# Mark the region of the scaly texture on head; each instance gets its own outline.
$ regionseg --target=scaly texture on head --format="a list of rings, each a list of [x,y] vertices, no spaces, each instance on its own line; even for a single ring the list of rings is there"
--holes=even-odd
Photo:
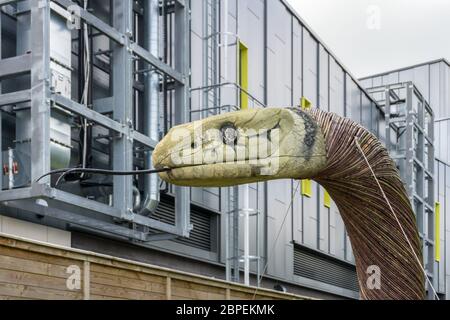
[[[244,111],[218,116],[174,128],[158,146],[154,153],[154,163],[157,168],[167,167],[172,168],[171,172],[161,174],[161,178],[170,183],[185,186],[219,187],[279,179],[313,179],[326,188],[338,207],[352,243],[362,299],[424,299],[424,275],[421,263],[422,255],[415,217],[404,186],[394,163],[386,150],[374,135],[353,121],[319,110],[303,111],[297,108]],[[372,265],[381,269],[381,289],[371,289],[367,287],[368,271]],[[395,213],[392,213],[378,186],[376,179],[372,176],[371,167],[379,181]],[[251,150],[256,143],[259,151],[269,144],[268,152],[262,154]],[[371,168],[367,165],[366,160],[357,147],[354,139],[358,140]],[[400,228],[399,222],[406,234],[408,241]]]

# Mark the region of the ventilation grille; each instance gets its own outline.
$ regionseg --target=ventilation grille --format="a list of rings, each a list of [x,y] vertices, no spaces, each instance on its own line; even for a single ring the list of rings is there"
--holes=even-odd
[[[212,234],[211,227],[214,213],[208,211],[191,205],[190,222],[194,227],[190,234],[190,238],[183,238],[172,240],[175,242],[196,248],[208,251],[212,251]],[[156,211],[152,216],[153,219],[169,224],[174,225],[175,223],[175,206],[173,197],[166,196],[162,196],[158,207]]]
[[[299,246],[295,246],[294,253],[294,274],[299,276],[342,288],[358,292],[359,288],[357,279],[356,268],[351,265],[321,254],[318,252],[305,248]]]

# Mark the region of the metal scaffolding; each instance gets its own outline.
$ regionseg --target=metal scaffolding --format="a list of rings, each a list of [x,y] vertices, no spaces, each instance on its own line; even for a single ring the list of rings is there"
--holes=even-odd
[[[434,248],[435,244],[435,193],[434,189],[435,163],[434,134],[434,114],[429,104],[415,85],[411,82],[402,83],[376,87],[367,90],[384,110],[384,134],[386,146],[390,152],[392,158],[396,161],[410,198],[416,217],[423,248],[424,258],[424,263],[428,276],[432,281],[436,279],[434,270],[435,252]],[[430,299],[435,299],[432,290],[428,290]]]
[[[18,23],[15,39],[25,39],[27,49],[23,52],[18,44],[16,52],[7,56],[3,54],[0,63],[0,77],[2,84],[0,99],[1,112],[16,129],[16,135],[10,138],[5,128],[1,132],[2,138],[9,141],[9,165],[21,164],[16,175],[8,165],[9,182],[0,193],[0,202],[12,210],[19,209],[26,215],[49,219],[99,232],[144,242],[161,239],[168,234],[185,237],[189,235],[190,196],[188,188],[174,188],[176,199],[176,223],[171,225],[152,218],[144,209],[154,207],[155,203],[135,204],[141,193],[149,200],[158,201],[159,181],[136,182],[137,177],[115,176],[111,181],[83,180],[78,177],[76,186],[69,182],[57,189],[52,178],[47,177],[38,182],[36,180],[53,169],[73,164],[76,145],[82,143],[70,132],[89,137],[88,143],[99,156],[91,155],[92,161],[112,170],[127,171],[151,166],[151,154],[159,139],[155,126],[160,106],[157,98],[156,104],[141,102],[164,94],[172,95],[174,105],[173,124],[180,124],[189,121],[189,53],[190,11],[188,2],[181,0],[148,1],[112,0],[108,2],[90,0],[79,6],[79,1],[63,0],[30,0],[25,1],[1,1],[0,5],[3,11]],[[82,103],[71,90],[77,80],[89,88],[89,103]],[[169,15],[171,43],[161,37],[162,31],[154,31],[155,19],[167,21]],[[167,47],[174,48],[169,61],[158,55],[159,40]],[[83,54],[74,55],[75,48],[90,46],[90,60],[82,61]],[[87,86],[81,69],[84,63],[92,68]],[[101,89],[108,92],[100,97],[97,90],[103,77],[108,84]],[[87,183],[102,196],[86,196]],[[58,48],[67,47],[73,52],[63,55]],[[77,31],[82,27],[87,30],[87,38],[83,40],[82,32]],[[12,82],[5,92],[5,80]],[[29,155],[22,156],[25,148],[29,148]],[[87,6],[99,8],[103,10],[91,10]],[[24,123],[30,128],[22,130]],[[79,125],[78,119],[84,119]]]

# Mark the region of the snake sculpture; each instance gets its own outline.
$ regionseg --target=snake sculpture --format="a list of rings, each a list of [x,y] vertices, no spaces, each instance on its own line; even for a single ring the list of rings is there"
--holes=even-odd
[[[421,246],[415,217],[406,191],[394,162],[378,139],[364,127],[346,118],[316,109],[304,110],[297,108],[269,108],[229,113],[174,127],[158,145],[153,154],[153,162],[156,169],[170,168],[170,171],[160,173],[161,178],[171,184],[194,187],[222,187],[281,179],[313,179],[328,191],[338,208],[350,238],[355,259],[361,299],[372,300],[398,299],[405,300],[420,300],[425,298],[425,276],[423,271]],[[374,289],[367,286],[368,270],[374,266],[378,267],[381,275],[380,286]]]

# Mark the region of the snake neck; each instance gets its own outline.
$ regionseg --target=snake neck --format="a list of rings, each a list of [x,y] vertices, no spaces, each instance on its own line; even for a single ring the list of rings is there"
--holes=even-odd
[[[405,188],[401,180],[399,172],[387,151],[373,134],[355,122],[320,110],[307,111],[318,123],[325,138],[327,153],[327,166],[314,179],[327,190],[335,202],[345,224],[353,249],[362,299],[425,299],[425,279],[422,264],[422,255],[420,241],[415,216]],[[381,275],[380,289],[372,289],[366,284],[370,276],[369,271],[374,266],[379,268]],[[356,140],[361,145],[359,151]],[[380,185],[384,192],[380,191]]]

